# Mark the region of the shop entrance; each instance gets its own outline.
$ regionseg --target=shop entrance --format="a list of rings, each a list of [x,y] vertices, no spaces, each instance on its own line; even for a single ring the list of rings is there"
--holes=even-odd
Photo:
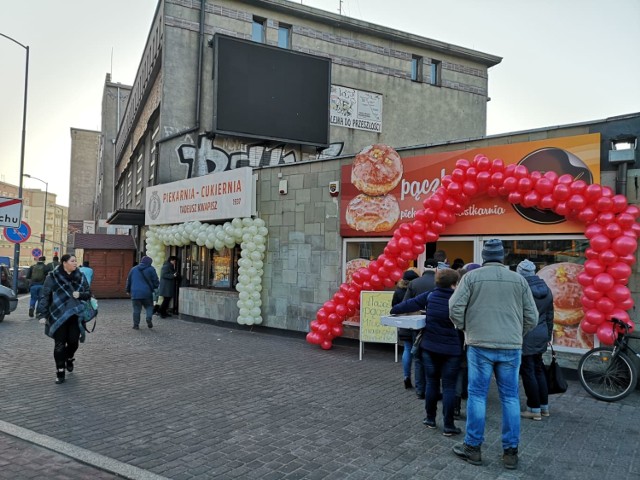
[[[437,250],[442,250],[446,252],[449,265],[453,266],[454,262],[457,260],[461,260],[463,265],[469,263],[474,262],[474,240],[468,238],[451,238],[441,239],[436,242],[426,244],[425,252],[422,259],[419,263],[419,265],[423,265],[425,260],[432,257]]]

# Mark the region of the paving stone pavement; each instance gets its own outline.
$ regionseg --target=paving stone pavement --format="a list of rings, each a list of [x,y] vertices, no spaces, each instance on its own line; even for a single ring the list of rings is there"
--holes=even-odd
[[[76,353],[76,369],[61,386],[54,384],[53,341],[43,334],[43,326],[27,316],[28,297],[23,297],[17,309],[0,324],[0,421],[55,439],[156,475],[172,479],[522,479],[636,479],[640,477],[639,413],[640,397],[638,390],[618,403],[602,403],[588,396],[577,382],[571,380],[568,393],[551,397],[551,417],[538,421],[522,420],[519,470],[506,471],[501,464],[500,409],[494,384],[491,389],[481,468],[464,463],[451,453],[452,446],[463,439],[443,437],[441,430],[427,430],[422,424],[424,404],[402,386],[402,364],[394,362],[393,349],[366,344],[363,360],[359,362],[357,344],[340,344],[328,352],[306,343],[302,337],[189,322],[176,318],[154,319],[154,329],[133,330],[129,300],[101,300],[97,329]],[[114,478],[113,472],[103,472],[17,438],[0,433],[0,478]],[[43,465],[61,466],[67,476],[38,476],[29,470],[42,472]]]

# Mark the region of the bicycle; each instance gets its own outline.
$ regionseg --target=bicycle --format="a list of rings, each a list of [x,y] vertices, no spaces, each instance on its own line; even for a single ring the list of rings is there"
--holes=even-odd
[[[612,328],[620,327],[613,346],[602,346],[591,349],[583,355],[578,364],[578,373],[581,384],[588,393],[599,400],[611,402],[625,398],[635,389],[638,381],[638,371],[633,358],[629,356],[628,351],[640,360],[640,352],[635,351],[628,343],[630,338],[640,338],[629,333],[629,326],[625,323],[616,318],[611,318]]]

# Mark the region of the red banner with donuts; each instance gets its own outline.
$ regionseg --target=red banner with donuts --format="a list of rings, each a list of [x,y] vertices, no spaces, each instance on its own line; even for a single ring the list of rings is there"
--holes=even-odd
[[[492,159],[502,159],[505,165],[514,164],[524,165],[531,171],[553,171],[560,175],[569,174],[576,180],[582,180],[588,184],[600,183],[600,134],[582,135],[421,155],[401,157],[393,148],[382,144],[368,146],[355,156],[353,163],[342,167],[340,211],[341,233],[342,237],[389,237],[401,223],[412,222],[416,213],[423,208],[423,203],[441,184],[441,179],[454,171],[457,160],[462,158],[472,160],[479,152]],[[446,235],[519,234],[551,234],[584,233],[584,227],[580,222],[569,220],[549,210],[512,204],[506,198],[485,194],[474,198],[472,204],[459,214],[456,223],[447,228]]]

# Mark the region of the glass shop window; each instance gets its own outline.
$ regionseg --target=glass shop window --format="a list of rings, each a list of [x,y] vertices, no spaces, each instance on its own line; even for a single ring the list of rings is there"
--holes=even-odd
[[[505,249],[505,264],[514,270],[522,260],[527,259],[535,263],[538,270],[547,265],[564,262],[584,264],[585,260],[584,253],[589,244],[587,239],[556,239],[550,240],[538,239],[536,240],[503,240],[503,244]]]
[[[189,257],[190,265],[190,280],[189,285],[197,288],[234,289],[237,283],[238,273],[238,261],[240,258],[240,246],[238,245],[232,248],[224,248],[220,250],[210,249],[193,244],[190,248],[190,253]]]

